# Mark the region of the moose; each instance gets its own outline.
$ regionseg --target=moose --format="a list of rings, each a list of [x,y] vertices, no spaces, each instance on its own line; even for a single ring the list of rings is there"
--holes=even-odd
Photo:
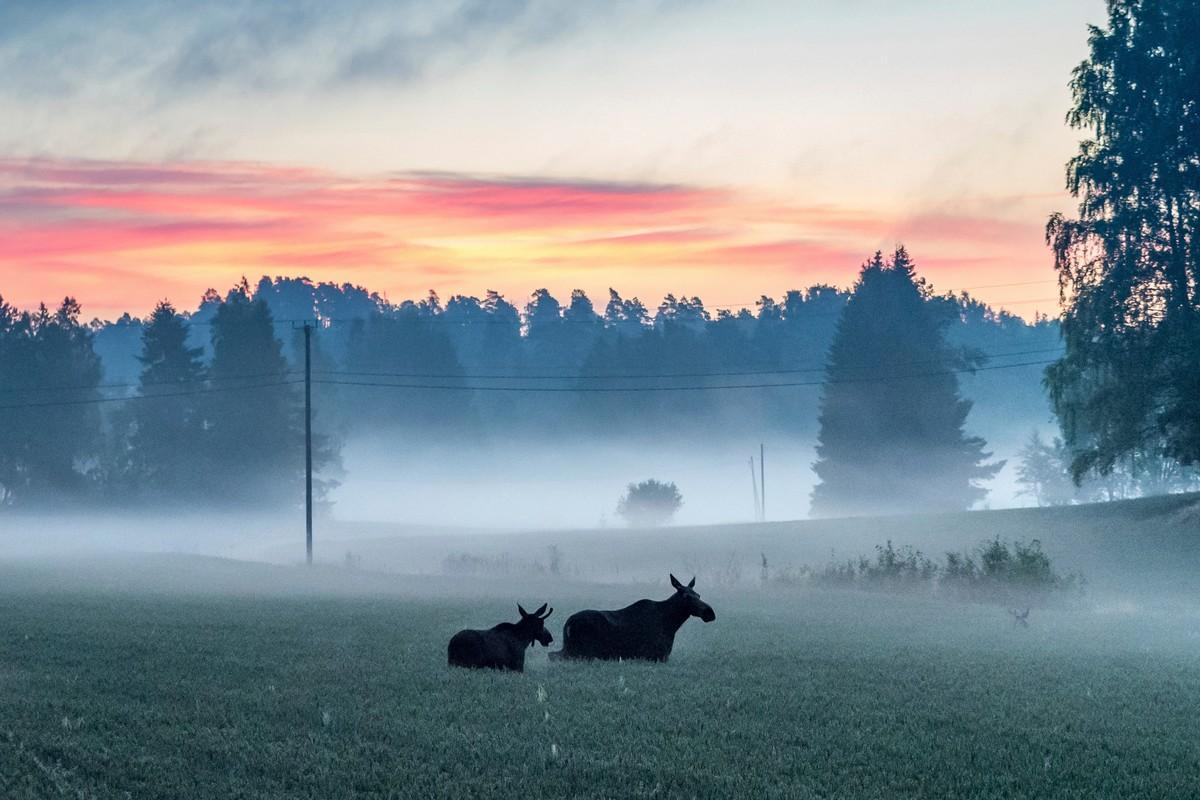
[[[467,629],[459,631],[450,639],[447,649],[448,665],[470,668],[483,668],[523,672],[526,649],[536,641],[547,648],[553,641],[551,633],[544,627],[544,622],[554,610],[545,603],[533,613],[529,613],[519,604],[520,621],[516,623],[501,623],[488,630]]]
[[[551,659],[637,659],[665,662],[669,659],[676,633],[689,617],[695,616],[707,623],[716,620],[715,611],[694,591],[695,577],[685,586],[672,574],[669,579],[676,592],[663,602],[643,599],[617,611],[584,610],[570,616],[564,626],[562,650],[550,654]]]

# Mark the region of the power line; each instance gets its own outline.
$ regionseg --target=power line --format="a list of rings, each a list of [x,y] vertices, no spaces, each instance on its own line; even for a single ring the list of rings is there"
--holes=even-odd
[[[1037,285],[1052,283],[1057,283],[1057,279],[1045,279],[1041,280],[1014,282],[961,287],[956,291],[960,292],[989,288],[1002,288],[1018,286]]]
[[[163,381],[127,383],[114,383],[90,385],[26,387],[0,389],[0,394],[54,391],[84,391],[127,388],[136,388],[156,386],[183,386],[220,381],[285,377],[299,372],[295,370],[289,370],[278,373],[262,373],[220,376],[213,376],[186,381]]]
[[[148,395],[140,395],[109,397],[17,404],[0,405],[0,410],[15,410],[67,406],[73,406],[117,402],[151,400],[209,394],[223,392],[260,389],[293,385],[304,382],[300,380],[292,380],[262,384],[231,387],[213,387],[183,392],[176,392]]]
[[[1055,297],[1049,298],[1038,298],[1002,301],[997,303],[980,303],[989,307],[997,306],[1014,305],[1047,302],[1056,302],[1061,298]]]
[[[725,371],[714,372],[639,373],[575,374],[552,375],[544,374],[464,374],[442,373],[405,373],[339,370],[315,370],[314,374],[332,376],[395,378],[488,380],[600,380],[696,378],[749,376],[756,375],[779,375],[824,372],[826,365],[799,368]],[[994,353],[981,353],[986,358],[996,358],[1062,352],[1062,346],[1048,348]],[[942,359],[928,359],[895,363],[891,365],[914,365],[936,363]],[[861,370],[878,368],[873,365],[855,368]]]
[[[273,319],[270,321],[272,325],[278,325],[300,323],[307,321],[311,323],[317,319],[314,317],[307,320],[301,319],[288,319],[284,318],[278,319]],[[212,326],[216,324],[215,320],[205,320],[201,321],[188,318],[184,318],[184,325],[207,326]]]
[[[314,384],[324,385],[427,390],[526,393],[631,393],[654,392],[684,392],[805,387],[831,384],[888,382],[913,379],[939,377],[1032,366],[1042,366],[1055,363],[1058,359],[1051,359],[1010,364],[979,367],[972,369],[950,370],[902,375],[828,381],[791,382],[659,387],[543,387],[499,386],[461,386],[441,384],[402,384],[358,381],[314,380]]]
[[[361,371],[313,370],[311,374],[330,376],[354,376],[402,379],[491,380],[615,380],[735,377],[759,375],[785,375],[824,372],[826,365],[795,368],[706,372],[575,374],[552,375],[544,374],[464,374],[442,373],[404,373]],[[88,391],[113,388],[136,388],[158,386],[187,386],[221,381],[284,378],[298,374],[299,370],[288,370],[277,373],[249,373],[197,379],[193,381],[167,381],[144,383],[99,384],[94,386],[50,386],[17,388],[0,390],[0,394],[9,393],[62,391]],[[1062,351],[1062,346],[1024,350],[980,353],[984,358],[1005,358]],[[150,399],[186,395],[190,392],[104,397],[105,403],[131,399]],[[940,362],[940,358],[900,362],[892,362],[890,366],[907,366]],[[242,388],[242,387],[207,387],[204,392]],[[39,407],[35,404],[0,406],[0,408]],[[853,368],[859,370],[878,369],[877,364]],[[964,370],[970,372],[1007,364]],[[281,385],[300,382],[284,381]]]

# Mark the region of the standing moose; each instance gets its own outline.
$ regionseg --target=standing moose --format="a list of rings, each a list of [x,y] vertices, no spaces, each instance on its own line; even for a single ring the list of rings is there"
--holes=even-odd
[[[640,600],[622,609],[609,611],[585,610],[570,616],[564,626],[562,650],[550,654],[551,659],[640,659],[666,662],[669,658],[676,633],[689,617],[696,616],[706,622],[715,621],[715,611],[694,591],[695,577],[685,587],[672,574],[669,579],[676,592],[664,601]]]
[[[553,637],[544,626],[544,621],[554,611],[544,604],[531,614],[518,604],[521,620],[516,623],[501,623],[488,630],[461,630],[452,637],[447,647],[448,665],[462,667],[523,671],[526,650],[535,640],[545,647],[553,643]]]

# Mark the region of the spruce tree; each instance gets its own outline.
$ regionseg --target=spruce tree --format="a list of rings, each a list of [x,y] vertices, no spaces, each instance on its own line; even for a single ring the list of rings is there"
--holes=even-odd
[[[0,503],[58,503],[82,499],[94,484],[94,470],[102,439],[102,420],[96,400],[103,369],[94,350],[91,329],[80,322],[81,307],[68,296],[54,312],[42,305],[34,312],[20,312],[0,300],[0,385],[4,390],[0,421]]]
[[[351,329],[346,358],[346,369],[377,381],[383,376],[396,383],[430,383],[442,386],[465,387],[464,371],[450,336],[451,330],[433,303],[404,304],[389,313],[376,313],[355,322]],[[466,391],[381,391],[377,388],[347,387],[343,395],[354,403],[346,421],[347,429],[356,432],[398,429],[410,434],[438,435],[475,433],[470,396]]]
[[[230,292],[217,310],[212,323],[213,358],[209,369],[213,392],[205,397],[208,433],[206,449],[218,498],[224,502],[250,502],[261,505],[290,504],[303,501],[304,451],[303,407],[295,376],[290,376],[280,340],[276,337],[271,313],[264,301],[251,299],[249,287],[244,283]],[[322,454],[313,455],[318,464]]]
[[[193,394],[204,388],[205,371],[201,359],[202,348],[188,346],[188,325],[169,302],[158,303],[142,332],[142,352],[138,358],[142,366],[138,394],[143,398],[130,404],[127,478],[134,493],[145,498],[175,499],[202,491],[204,485],[205,466],[201,458],[205,428],[200,394]]]
[[[820,480],[812,495],[812,515],[827,516],[861,513],[900,513],[967,509],[987,494],[978,483],[994,476],[1003,463],[987,464],[984,439],[965,436],[963,427],[972,403],[960,398],[955,370],[967,365],[966,355],[946,345],[942,332],[949,319],[934,312],[906,251],[901,246],[888,264],[878,252],[864,267],[840,319],[830,351],[821,405],[818,462],[813,466]]]

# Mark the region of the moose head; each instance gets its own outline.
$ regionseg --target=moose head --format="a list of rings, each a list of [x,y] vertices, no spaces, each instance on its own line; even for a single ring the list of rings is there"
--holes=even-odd
[[[518,608],[521,618],[518,627],[531,644],[535,640],[543,646],[549,646],[553,641],[552,635],[544,626],[544,622],[553,611],[553,607],[547,610],[547,604],[545,603],[532,613],[527,612],[519,603]]]
[[[708,604],[702,601],[698,593],[694,590],[695,582],[695,577],[686,585],[682,584],[672,573],[670,577],[671,585],[676,589],[676,597],[682,600],[689,615],[697,617],[706,623],[714,621],[716,617],[715,612]]]

